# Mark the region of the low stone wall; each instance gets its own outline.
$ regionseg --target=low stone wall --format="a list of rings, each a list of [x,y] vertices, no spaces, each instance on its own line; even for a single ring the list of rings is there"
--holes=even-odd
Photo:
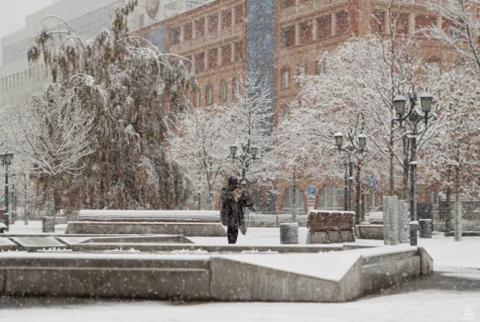
[[[219,223],[207,223],[169,222],[99,222],[77,221],[68,223],[66,233],[69,234],[164,234],[190,236],[221,237],[227,236],[223,226]]]
[[[384,232],[383,225],[373,224],[359,224],[361,225],[356,225],[356,234],[357,238],[362,239],[370,239],[383,240],[384,238]]]
[[[203,222],[216,223],[220,222],[220,215],[218,210],[80,210],[77,221],[102,222]],[[257,214],[251,213],[247,215],[247,225],[250,227],[279,227],[280,224],[293,222],[291,214]],[[297,215],[297,221],[300,226],[306,226],[307,215]]]
[[[0,296],[44,296],[126,298],[142,298],[162,300],[223,301],[280,301],[339,302],[348,301],[401,283],[405,280],[432,273],[433,269],[433,262],[430,256],[421,248],[410,247],[405,249],[391,249],[381,252],[374,250],[361,254],[356,250],[348,251],[347,257],[339,257],[338,265],[343,273],[337,278],[328,273],[324,275],[306,271],[303,265],[297,265],[295,269],[286,269],[281,266],[281,255],[256,255],[257,264],[250,255],[243,256],[162,255],[112,254],[42,254],[6,253],[0,254]],[[316,253],[294,258],[303,259],[321,266],[323,257],[315,259]],[[290,266],[291,259],[282,256],[284,265]],[[273,261],[265,256],[277,256]]]

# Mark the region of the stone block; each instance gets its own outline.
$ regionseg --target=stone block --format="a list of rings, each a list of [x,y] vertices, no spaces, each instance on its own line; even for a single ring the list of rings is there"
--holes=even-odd
[[[398,213],[399,209],[398,204],[398,196],[385,196],[383,200],[383,210],[384,216],[383,220],[384,230],[384,245],[397,245],[399,242],[399,222]]]
[[[309,231],[307,238],[307,243],[333,243],[352,242],[355,240],[354,233],[354,221],[355,213],[348,211],[324,210],[310,210],[308,215],[307,224]]]
[[[432,220],[430,219],[420,219],[419,222],[420,234],[420,238],[432,238]]]
[[[358,235],[357,237],[361,239],[374,239],[383,240],[384,238],[384,232],[383,225],[373,224],[359,224],[361,225],[356,225]]]
[[[283,223],[281,224],[280,225],[280,243],[283,244],[298,244],[298,224],[296,223]]]
[[[42,232],[45,233],[51,233],[55,232],[55,222],[54,217],[52,217],[44,216],[46,217],[42,217]]]

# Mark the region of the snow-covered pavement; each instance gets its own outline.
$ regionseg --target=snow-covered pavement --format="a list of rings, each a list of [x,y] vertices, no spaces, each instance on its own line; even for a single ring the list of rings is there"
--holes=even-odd
[[[8,307],[0,310],[0,321],[11,322],[81,322],[89,321],[114,322],[236,322],[317,322],[321,321],[338,322],[342,321],[369,322],[393,322],[397,321],[426,322],[480,321],[480,292],[466,292],[427,290],[422,290],[416,292],[374,297],[347,303],[213,303],[179,304],[149,301],[128,302],[98,301],[82,301],[75,303],[35,301],[29,301],[24,308],[20,302],[12,302]]]
[[[50,322],[71,321],[132,322],[136,321],[207,322],[275,322],[344,321],[392,322],[397,321],[436,321],[475,321],[480,322],[480,237],[466,237],[460,242],[454,242],[452,237],[446,238],[437,233],[432,239],[419,239],[419,245],[424,247],[434,259],[435,274],[431,277],[413,281],[399,288],[387,290],[384,294],[363,298],[353,302],[332,304],[326,303],[189,303],[178,304],[150,301],[113,301],[34,299],[0,299],[0,322]],[[279,244],[279,228],[250,228],[246,236],[239,236],[239,244],[248,245],[264,245]],[[10,232],[21,233],[39,233],[40,225],[34,221],[28,227],[18,222]],[[195,242],[205,244],[226,244],[226,238],[192,238]],[[356,243],[382,245],[383,241],[360,240]],[[300,228],[300,243],[305,241],[306,229]]]

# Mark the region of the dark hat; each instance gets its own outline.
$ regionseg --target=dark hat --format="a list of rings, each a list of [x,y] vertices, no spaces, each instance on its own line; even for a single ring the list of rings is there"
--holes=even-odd
[[[238,181],[237,177],[234,176],[230,176],[228,179],[228,185],[238,185]]]

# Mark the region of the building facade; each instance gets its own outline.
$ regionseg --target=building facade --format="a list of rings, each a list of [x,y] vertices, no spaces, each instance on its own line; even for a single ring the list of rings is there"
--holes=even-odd
[[[191,93],[192,106],[198,107],[228,103],[234,99],[235,84],[250,71],[260,72],[269,84],[273,102],[272,109],[275,123],[299,93],[300,85],[295,78],[300,74],[315,74],[323,72],[323,65],[316,60],[320,53],[331,50],[352,37],[361,37],[373,32],[388,34],[390,24],[385,1],[379,0],[216,0],[207,4],[140,29],[138,33],[165,51],[186,57],[197,76],[198,89]],[[343,208],[343,186],[328,181],[320,182],[299,181],[294,189],[291,183],[278,181],[275,211],[290,211],[292,195],[296,194],[299,211],[305,211],[307,207]],[[404,1],[397,9],[397,33],[417,37],[422,43],[423,55],[427,61],[443,62],[450,59],[448,51],[442,49],[439,43],[417,34],[417,31],[434,24],[442,27],[442,18],[429,12],[426,0]]]
[[[117,7],[122,4],[124,0],[60,0],[26,17],[25,28],[3,38],[1,42],[0,87],[0,106],[21,102],[33,92],[41,89],[47,78],[47,72],[45,66],[40,62],[36,64],[28,64],[27,59],[27,51],[33,43],[36,36],[42,28],[63,29],[68,29],[83,40],[91,39],[100,31],[109,27],[112,21]],[[132,30],[140,28],[147,23],[153,23],[196,7],[212,0],[139,0],[138,6],[130,17],[128,22]]]

